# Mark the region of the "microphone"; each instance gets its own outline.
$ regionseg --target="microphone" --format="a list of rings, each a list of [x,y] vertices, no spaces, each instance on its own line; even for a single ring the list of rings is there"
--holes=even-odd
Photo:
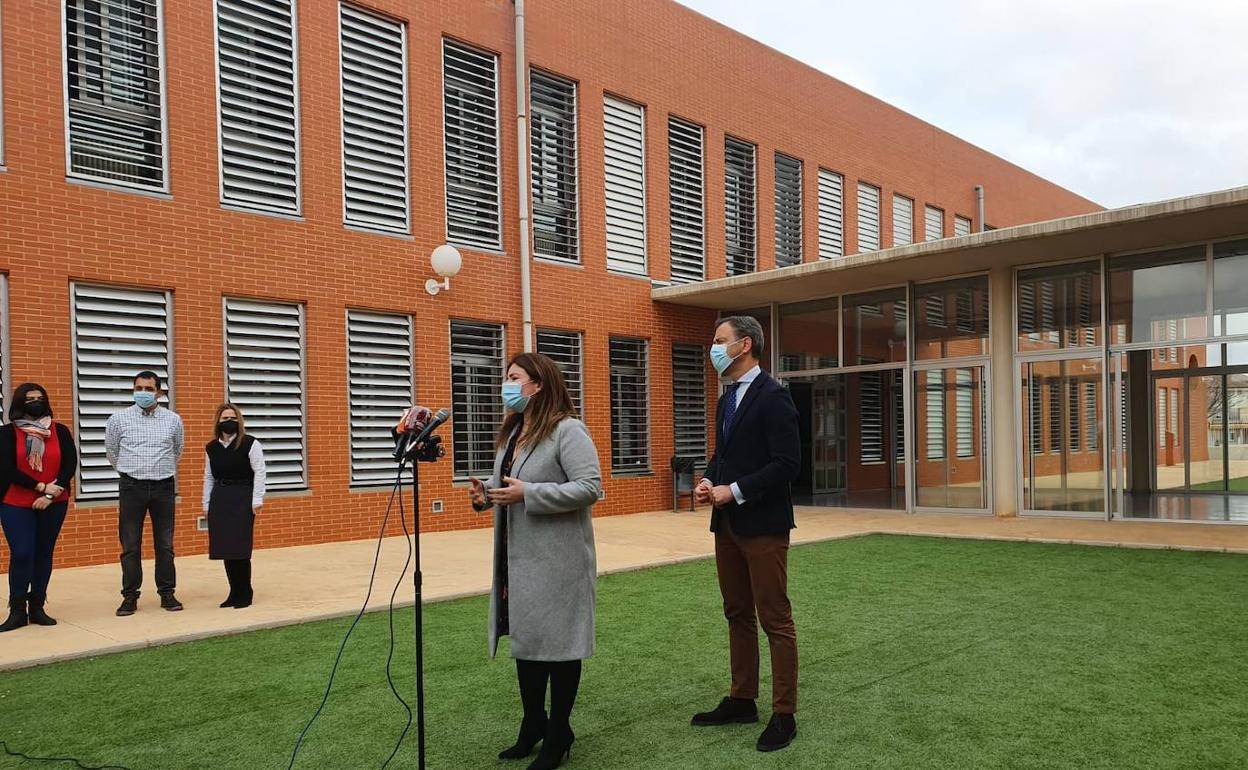
[[[427,423],[411,443],[417,447],[426,442],[437,429],[450,418],[450,411],[442,407]]]
[[[426,407],[418,405],[414,405],[405,410],[394,430],[399,436],[393,455],[396,461],[401,459],[411,444],[411,434],[424,432],[433,416],[432,411]]]

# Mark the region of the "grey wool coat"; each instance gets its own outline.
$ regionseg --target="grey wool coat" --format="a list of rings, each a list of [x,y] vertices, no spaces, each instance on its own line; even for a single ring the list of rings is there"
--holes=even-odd
[[[494,566],[489,619],[489,653],[495,657],[500,634],[497,621],[502,589],[500,578],[503,555],[502,526],[505,520],[510,649],[511,657],[528,660],[560,661],[584,659],[593,655],[595,643],[596,556],[591,511],[601,492],[601,475],[596,448],[585,425],[579,419],[565,418],[548,438],[537,445],[518,447],[512,465],[512,476],[524,483],[524,501],[510,506],[495,506]],[[500,471],[505,449],[497,451],[493,475],[485,484],[487,489],[501,486]]]

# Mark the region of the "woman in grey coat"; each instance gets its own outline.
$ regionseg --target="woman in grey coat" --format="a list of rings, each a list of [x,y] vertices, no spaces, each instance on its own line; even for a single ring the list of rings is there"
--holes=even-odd
[[[596,449],[584,424],[577,419],[560,370],[548,356],[524,353],[511,360],[501,392],[508,413],[496,439],[497,453],[492,477],[486,483],[472,478],[472,504],[479,511],[495,509],[494,574],[490,605],[489,644],[491,657],[496,653],[499,636],[510,635],[510,652],[516,663],[524,716],[516,744],[498,755],[503,759],[526,758],[541,741],[541,751],[528,770],[554,770],[569,753],[574,737],[569,721],[580,680],[582,660],[593,655],[596,561],[591,510],[601,493],[601,476]],[[545,710],[547,680],[550,684],[550,715]]]

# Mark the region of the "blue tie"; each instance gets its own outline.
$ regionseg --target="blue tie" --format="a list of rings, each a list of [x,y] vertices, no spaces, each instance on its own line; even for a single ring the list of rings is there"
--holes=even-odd
[[[740,383],[735,382],[730,385],[726,391],[725,398],[723,422],[723,433],[726,439],[729,435],[738,405],[737,390]]]

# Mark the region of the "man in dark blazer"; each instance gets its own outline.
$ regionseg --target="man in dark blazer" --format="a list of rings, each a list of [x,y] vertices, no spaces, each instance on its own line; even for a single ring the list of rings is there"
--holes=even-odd
[[[730,693],[714,710],[694,715],[692,725],[703,726],[758,722],[755,700],[759,687],[759,653],[757,623],[760,619],[769,641],[773,682],[773,710],[769,724],[756,743],[760,752],[786,748],[795,737],[798,663],[795,627],[787,591],[789,531],[795,527],[789,484],[800,474],[800,443],[797,412],[789,392],[759,368],[765,341],[760,323],[750,316],[724,318],[716,328],[710,361],[728,384],[717,408],[716,450],[695,493],[699,502],[713,504],[711,529],[714,533],[717,570],[729,631],[732,682]]]

